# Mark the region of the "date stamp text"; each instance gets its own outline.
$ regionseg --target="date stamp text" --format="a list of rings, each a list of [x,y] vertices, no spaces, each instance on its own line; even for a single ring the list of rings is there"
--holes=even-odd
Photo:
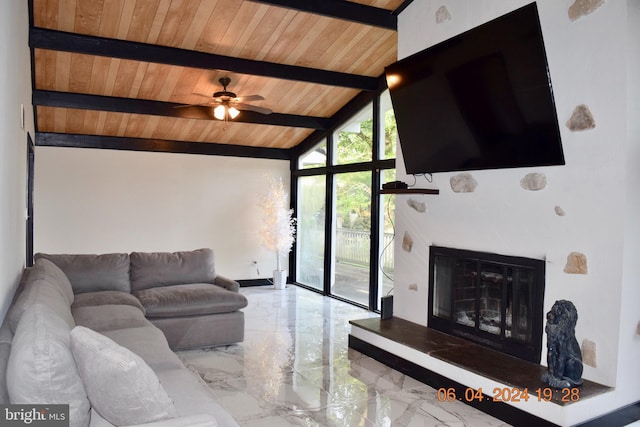
[[[580,400],[580,389],[576,388],[565,388],[556,390],[551,388],[537,388],[530,392],[528,388],[523,389],[515,387],[495,387],[490,394],[486,394],[482,388],[477,389],[469,388],[465,388],[461,394],[454,388],[441,388],[437,389],[437,400],[442,402],[447,401],[481,402],[485,401],[502,402],[526,402],[531,399],[535,401],[555,401],[565,403],[576,402]]]

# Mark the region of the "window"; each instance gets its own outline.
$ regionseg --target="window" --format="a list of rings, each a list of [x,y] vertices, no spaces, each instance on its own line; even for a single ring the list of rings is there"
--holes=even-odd
[[[395,207],[396,195],[381,195],[379,208],[380,212],[378,224],[380,240],[378,259],[378,270],[379,272],[377,286],[378,288],[376,304],[376,310],[380,310],[380,297],[392,294],[393,290],[394,266],[395,214]],[[394,181],[396,177],[395,169],[382,170],[382,182]]]
[[[391,101],[390,95],[387,89],[380,97],[380,108],[381,114],[380,127],[379,131],[381,136],[384,136],[380,145],[380,158],[385,159],[395,159],[396,155],[397,140],[398,140],[395,116]]]
[[[329,295],[375,310],[380,309],[380,297],[391,293],[393,285],[393,251],[395,199],[394,195],[379,195],[380,183],[395,180],[396,125],[389,95],[386,91],[381,94],[371,96],[353,116],[326,132],[316,144],[294,160],[293,181],[298,184],[295,198],[298,227],[293,280],[299,284]]]
[[[300,157],[298,164],[298,168],[303,169],[308,169],[312,168],[323,167],[327,165],[327,148],[326,139],[313,149],[309,151]]]
[[[325,210],[326,178],[323,174],[314,176],[305,176],[298,179],[297,228],[296,258],[297,262],[297,274],[296,281],[318,290],[323,290],[324,274],[325,230]]]
[[[332,236],[333,246],[331,293],[338,296],[365,306],[369,306],[371,253],[371,206],[372,202],[371,179],[371,171],[338,174],[335,178],[335,187],[333,193],[335,198],[334,207],[334,224]]]
[[[339,165],[355,163],[368,162],[372,161],[373,134],[372,105],[370,104],[359,113],[338,129],[334,134],[335,154],[334,163]]]

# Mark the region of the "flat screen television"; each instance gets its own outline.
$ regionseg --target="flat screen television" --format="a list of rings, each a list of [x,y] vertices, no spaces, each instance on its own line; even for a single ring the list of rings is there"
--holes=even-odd
[[[532,3],[401,60],[387,67],[385,72],[396,119],[400,145],[403,155],[407,173],[414,174],[454,171],[560,165],[565,164],[552,88],[536,3]]]

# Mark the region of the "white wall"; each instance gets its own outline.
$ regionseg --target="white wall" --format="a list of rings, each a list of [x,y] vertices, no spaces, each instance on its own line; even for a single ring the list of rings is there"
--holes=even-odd
[[[638,399],[638,391],[640,389],[640,312],[637,305],[640,300],[640,288],[639,284],[640,268],[640,195],[638,188],[640,181],[640,169],[637,164],[640,156],[640,87],[640,3],[636,0],[628,0],[627,5],[629,49],[627,51],[628,65],[627,69],[628,83],[627,157],[626,168],[626,202],[624,210],[625,214],[624,259],[622,287],[622,301],[619,339],[617,391],[623,397],[628,396],[628,404]]]
[[[0,39],[3,45],[0,51],[0,319],[4,317],[18,283],[25,261],[25,242],[26,172],[27,132],[33,133],[32,108],[30,104],[31,90],[30,56],[27,42],[28,38],[28,18],[27,1],[0,1]],[[21,105],[24,105],[25,117],[25,128],[21,129]]]
[[[627,19],[625,2],[607,2],[597,11],[574,22],[569,20],[567,10],[573,1],[539,0],[538,6],[559,119],[566,162],[565,166],[472,172],[479,184],[476,192],[463,194],[452,192],[449,182],[452,173],[434,174],[432,185],[419,178],[417,186],[440,188],[439,196],[412,196],[428,203],[428,212],[422,215],[406,205],[407,195],[397,198],[396,231],[399,236],[408,231],[416,241],[410,254],[396,246],[395,301],[394,314],[422,325],[427,323],[428,249],[431,244],[546,259],[546,289],[544,307],[546,313],[557,299],[572,300],[580,313],[576,333],[579,342],[587,338],[597,344],[597,367],[585,366],[584,377],[608,385],[617,385],[630,380],[618,375],[619,352],[624,339],[629,344],[629,337],[619,336],[623,293],[623,256],[627,227],[638,222],[638,215],[625,217],[624,212],[627,196],[637,189],[623,185],[627,178],[637,178],[637,172],[627,175],[627,163],[637,165],[638,151],[628,140],[627,120],[638,120],[628,112],[627,93]],[[526,4],[528,0],[488,0],[473,2],[450,0],[413,2],[399,17],[399,59],[409,55]],[[587,104],[595,117],[596,129],[572,133],[564,125],[577,104]],[[588,275],[571,275],[563,272],[567,256],[572,250],[587,254],[589,271]],[[545,173],[548,183],[545,189],[534,192],[520,188],[520,179],[530,172]],[[436,25],[435,12],[444,4],[452,16],[450,21]],[[407,178],[399,160],[398,177],[412,183],[413,178]],[[639,400],[640,388],[636,388],[626,399]],[[562,217],[555,213],[554,206],[560,206],[567,214]],[[637,317],[637,298],[634,315],[629,312],[628,317]]]
[[[275,256],[261,246],[255,233],[261,217],[257,204],[258,195],[266,190],[265,175],[281,176],[287,187],[289,182],[289,162],[283,161],[197,155],[51,147],[36,147],[34,207],[35,211],[35,251],[53,253],[96,253],[146,251],[176,251],[210,247],[215,251],[217,273],[235,279],[250,279],[270,277],[275,265]],[[260,277],[252,263],[258,261]]]

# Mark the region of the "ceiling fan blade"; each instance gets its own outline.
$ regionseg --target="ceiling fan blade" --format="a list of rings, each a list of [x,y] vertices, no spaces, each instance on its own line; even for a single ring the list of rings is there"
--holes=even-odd
[[[254,101],[258,101],[265,100],[264,96],[258,95],[249,95],[245,96],[240,96],[234,99],[234,101],[241,102]]]
[[[192,95],[194,95],[207,98],[211,99],[212,97],[212,95],[210,95],[199,93],[192,93]]]
[[[231,105],[239,110],[252,111],[262,114],[271,114],[272,110],[265,108],[243,103],[233,102]]]
[[[218,103],[209,102],[208,103],[194,104],[188,104],[175,106],[172,108],[184,108],[196,106],[212,106],[217,104]]]

